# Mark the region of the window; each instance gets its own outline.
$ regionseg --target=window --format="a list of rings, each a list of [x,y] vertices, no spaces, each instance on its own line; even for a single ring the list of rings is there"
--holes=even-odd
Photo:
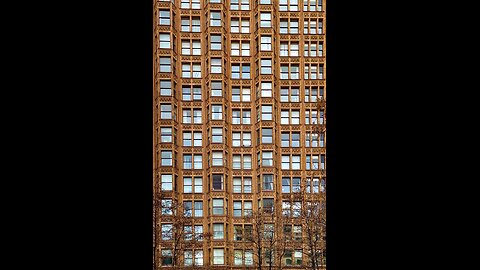
[[[241,146],[241,133],[239,132],[233,132],[232,135],[232,147],[237,147]]]
[[[244,154],[242,155],[233,155],[232,159],[232,168],[235,169],[251,169],[251,155]]]
[[[184,109],[183,112],[183,118],[182,120],[184,124],[191,123],[192,121],[191,115],[192,113],[191,109]]]
[[[183,204],[184,216],[187,217],[192,217],[192,202],[190,201],[184,201]]]
[[[252,169],[252,160],[251,155],[244,154],[243,157],[243,169]]]
[[[231,46],[231,56],[249,56],[250,54],[250,45],[249,41],[245,41],[247,40],[243,41],[232,41]]]
[[[260,4],[271,4],[271,0],[260,0]]]
[[[282,132],[281,135],[281,147],[289,147],[290,145],[290,133],[286,132]]]
[[[260,51],[271,51],[272,49],[272,37],[270,36],[261,36],[261,42]]]
[[[261,64],[260,74],[272,74],[272,60],[270,59],[262,59],[260,60]],[[262,84],[263,86],[263,83]]]
[[[290,193],[291,190],[290,179],[289,177],[283,177],[282,180],[282,193]],[[282,156],[282,166],[283,168],[284,160],[284,156]]]
[[[283,201],[282,204],[282,212],[283,216],[290,216],[291,214],[291,203],[287,201]]]
[[[282,125],[286,125],[290,124],[293,125],[298,125],[300,122],[300,111],[294,110],[282,110],[281,113],[281,123]]]
[[[183,185],[184,189],[183,192],[186,193],[192,193],[192,178],[190,177],[184,177],[184,181]]]
[[[293,202],[292,207],[292,216],[295,217],[299,217],[301,213],[301,206],[302,208],[301,202]]]
[[[202,133],[200,132],[198,132],[184,131],[183,136],[183,146],[202,146]]]
[[[323,79],[323,65],[319,64],[306,64],[304,70],[304,78],[307,79]]]
[[[212,110],[211,119],[214,120],[221,120],[223,119],[222,114],[222,105],[212,105]]]
[[[159,72],[171,72],[171,59],[168,57],[160,57],[159,62],[160,63],[159,68]]]
[[[223,265],[224,263],[224,249],[220,249],[216,248],[214,249],[213,250],[213,265]]]
[[[288,42],[281,42],[280,45],[280,56],[287,56],[289,55]]]
[[[220,12],[212,11],[210,14],[210,26],[221,26],[222,24],[221,20],[221,16]]]
[[[195,225],[194,228],[194,236],[197,242],[198,241],[203,241],[203,225]]]
[[[172,250],[168,249],[163,249],[161,255],[162,256],[161,261],[163,266],[165,266],[172,265],[173,261],[172,256]]]
[[[262,166],[273,166],[273,152],[268,151],[264,151],[263,153],[262,151],[262,157],[261,161]]]
[[[325,143],[325,135],[324,133],[320,133],[320,137],[316,132],[310,132],[312,133],[307,133],[305,139],[305,143],[306,147],[324,147]]]
[[[323,26],[322,19],[318,18],[311,18],[307,19],[307,17],[304,21],[304,34],[322,34],[322,28]]]
[[[219,152],[215,151],[216,152],[212,152],[212,166],[223,166],[223,153],[218,151]]]
[[[272,105],[262,105],[261,108],[261,119],[264,120],[272,120]]]
[[[306,155],[306,170],[317,170],[320,168],[319,163],[319,155]]]
[[[294,257],[293,264],[296,265],[302,265],[302,251],[300,250],[295,250],[294,253]]]
[[[232,110],[232,124],[251,124],[251,114],[250,110]]]
[[[171,38],[170,34],[160,34],[159,37],[159,48],[164,49],[170,49],[171,43]]]
[[[201,55],[201,44],[199,40],[182,40],[182,55]]]
[[[184,239],[187,241],[191,241],[193,238],[194,232],[193,234],[192,226],[190,225],[184,225],[183,227],[183,231]]]
[[[201,78],[201,64],[199,63],[186,63],[182,64],[182,78]]]
[[[300,66],[291,64],[280,65],[280,79],[299,79],[299,67]]]
[[[301,188],[301,179],[298,177],[293,177],[292,180],[292,192],[296,193],[300,192]]]
[[[202,113],[201,109],[193,109],[193,123],[196,124],[201,124],[202,122]],[[194,137],[194,139],[198,140],[199,139]]]
[[[292,160],[291,169],[294,170],[300,170],[300,156],[298,155],[292,155]]]
[[[305,112],[305,116],[306,124],[317,124],[318,122],[318,117],[317,110],[310,110],[306,109]]]
[[[280,0],[280,6],[279,10],[282,11],[298,11],[298,0]],[[305,0],[303,1],[307,1],[309,0]]]
[[[173,165],[172,156],[172,151],[161,151],[161,166],[171,166]]]
[[[161,105],[160,119],[172,119],[172,105],[164,104]]]
[[[212,214],[215,215],[222,215],[224,214],[223,205],[223,199],[212,199]]]
[[[181,8],[184,9],[200,9],[200,0],[181,0]]]
[[[221,59],[217,58],[212,58],[211,61],[211,68],[210,72],[215,74],[219,74],[222,73],[222,66]]]
[[[221,36],[219,35],[211,35],[210,38],[210,49],[213,50],[220,50],[222,49],[221,42]]]
[[[273,129],[271,128],[262,128],[262,143],[273,143]]]
[[[243,263],[243,250],[234,250],[234,265],[242,265]]]
[[[305,102],[317,102],[318,99],[323,100],[324,98],[324,89],[323,87],[315,86],[305,86]]]
[[[304,46],[304,56],[307,57],[315,57],[319,56],[319,57],[323,56],[323,43],[320,41],[305,41]]]
[[[160,128],[160,141],[163,142],[172,142],[172,128],[162,128],[164,127]]]
[[[238,177],[234,177],[236,178],[233,178],[233,193],[242,193],[242,178]]]
[[[245,239],[251,241],[252,241],[253,236],[252,231],[253,233],[253,225],[249,225],[245,224],[244,227],[244,234],[243,234]]]
[[[222,86],[222,82],[220,81],[212,81],[211,84],[211,96],[223,96],[222,93],[223,93]]]
[[[172,85],[171,81],[167,81],[163,80],[159,82],[160,87],[160,91],[159,91],[161,96],[171,96],[172,94]]]
[[[184,225],[183,228],[184,239],[187,241],[191,241],[193,238],[193,233],[192,226],[190,225]]]
[[[230,10],[249,10],[249,0],[231,0],[230,3]]]
[[[268,28],[272,26],[271,23],[271,13],[266,13],[262,12],[260,15],[260,27],[266,27]]]
[[[171,175],[161,175],[161,190],[164,191],[172,191],[173,189],[173,176]]]
[[[162,236],[162,240],[172,240],[173,233],[172,228],[172,224],[162,224],[161,227]]]
[[[266,191],[273,191],[273,175],[263,175],[263,190]]]
[[[283,102],[300,102],[299,91],[300,93],[299,88],[287,87],[282,87],[280,90],[280,101]]]
[[[192,122],[192,113],[193,115],[193,123],[196,124],[202,124],[201,109],[183,109],[183,113],[182,122],[185,124],[191,124]],[[190,138],[191,140],[191,137]]]
[[[184,264],[185,266],[189,266],[193,265],[193,254],[192,250],[185,250],[184,253]]]
[[[160,10],[159,13],[159,24],[162,25],[170,25],[170,11],[168,10]]]
[[[223,175],[215,174],[213,175],[212,176],[212,184],[213,190],[222,190],[225,188],[223,188],[224,186]]]
[[[241,224],[237,224],[239,225],[234,225],[234,241],[243,241],[243,239],[244,229],[243,229]],[[247,229],[247,227],[253,226],[251,225],[244,225],[245,227],[245,232]]]
[[[322,0],[304,0],[304,6],[303,10],[306,11],[322,11]]]
[[[184,162],[183,167],[185,169],[192,169],[192,155],[188,154],[183,156],[183,164]]]
[[[242,215],[242,202],[240,201],[234,201],[233,204],[233,216],[236,217],[241,217]]]
[[[239,101],[246,102],[250,102],[250,88],[244,87],[232,87],[232,102],[241,102]]]
[[[197,100],[201,100],[201,87],[199,86],[193,86],[187,85],[182,87],[182,100],[187,101],[191,101],[193,96],[193,100]]]
[[[302,226],[300,225],[294,225],[293,228],[293,232],[294,240],[297,241],[301,241],[302,239]]]
[[[269,239],[273,239],[274,235],[274,224],[264,224],[264,228],[263,232],[264,236],[263,234],[265,240]],[[272,199],[271,199],[272,201],[274,200]],[[273,208],[273,203],[272,206]]]
[[[200,18],[198,17],[191,17],[193,18],[187,17],[182,17],[181,20],[181,31],[184,32],[200,32]]]
[[[282,161],[281,168],[282,170],[286,170],[290,169],[290,156],[288,155],[282,155]]]
[[[220,240],[224,239],[224,224],[213,224],[213,239],[216,240]]]
[[[298,30],[299,24],[297,19],[281,19],[280,22],[280,34],[298,34],[299,32]]]
[[[243,19],[237,18],[232,18],[231,21],[231,33],[250,33],[250,28],[249,19],[247,18],[241,18]]]
[[[202,155],[200,155],[194,154],[196,155],[188,154],[184,154],[183,158],[184,164],[184,169],[192,169],[192,157],[193,159],[193,169],[202,169]]]
[[[244,208],[243,215],[246,217],[252,216],[253,212],[253,205],[251,201],[244,201]]]
[[[161,202],[161,215],[173,215],[173,210],[172,203],[173,203],[172,199],[162,199]]]
[[[184,193],[192,193],[193,190],[196,193],[202,193],[202,178],[200,177],[195,177],[193,183],[191,177],[184,177]],[[195,216],[198,216],[196,213]],[[194,189],[193,187],[194,185]]]
[[[298,132],[292,132],[292,144],[291,142],[292,147],[300,147],[300,133]]]
[[[236,178],[233,178],[233,193],[251,193],[252,191],[252,181],[251,177],[244,177],[243,180],[243,191],[242,188],[242,178],[238,177],[234,177]]]
[[[280,56],[284,56],[297,57],[299,56],[299,46],[298,42],[281,42],[280,45]]]
[[[212,143],[223,143],[223,135],[222,128],[212,128]]]
[[[293,156],[287,155],[282,155],[282,163],[281,168],[284,170],[299,170],[300,168],[300,156],[298,155],[291,155]]]
[[[232,70],[231,78],[234,79],[250,79],[250,66],[251,65],[242,63],[243,64],[232,64],[231,68]]]
[[[306,178],[306,193],[318,193],[318,186],[317,188],[317,192],[313,192],[313,185],[312,181],[313,182],[311,178]],[[318,184],[318,178],[316,178],[314,178],[314,182],[315,180],[316,179],[316,180]]]
[[[299,125],[300,123],[300,111],[292,110],[291,113],[291,124],[294,125]]]

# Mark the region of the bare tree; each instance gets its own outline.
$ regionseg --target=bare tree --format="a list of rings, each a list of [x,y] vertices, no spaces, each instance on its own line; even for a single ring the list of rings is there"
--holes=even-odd
[[[162,253],[156,261],[157,266],[161,264],[163,260],[167,260],[167,264],[171,265],[173,269],[182,269],[186,267],[193,269],[198,269],[203,267],[203,265],[198,265],[195,260],[195,251],[203,248],[203,242],[210,240],[210,233],[204,231],[202,226],[202,232],[196,232],[194,220],[192,216],[192,209],[184,209],[183,205],[173,198],[166,198],[161,192],[157,197],[155,210],[157,219],[155,243],[157,247],[161,247],[168,251],[164,256]],[[159,224],[160,219],[163,223]],[[183,266],[182,264],[183,257]]]
[[[325,268],[326,240],[326,213],[325,196],[324,192],[320,192],[314,199],[306,200],[302,208],[301,214],[301,218],[303,222],[304,234],[304,242],[305,244],[303,253],[307,256],[308,260],[309,269],[315,270]]]

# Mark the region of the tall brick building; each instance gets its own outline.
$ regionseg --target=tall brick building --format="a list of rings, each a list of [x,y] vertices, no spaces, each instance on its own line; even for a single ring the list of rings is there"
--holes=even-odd
[[[154,62],[154,124],[154,268],[237,269],[259,268],[255,241],[248,241],[246,235],[254,229],[253,213],[271,213],[268,222],[264,222],[265,234],[271,224],[272,231],[278,239],[293,239],[280,256],[262,260],[262,264],[285,265],[284,269],[308,269],[309,259],[304,247],[306,231],[299,210],[309,201],[325,197],[325,104],[326,94],[325,71],[325,0],[184,0],[154,1],[154,40],[153,48]],[[287,215],[294,218],[285,223]]]

